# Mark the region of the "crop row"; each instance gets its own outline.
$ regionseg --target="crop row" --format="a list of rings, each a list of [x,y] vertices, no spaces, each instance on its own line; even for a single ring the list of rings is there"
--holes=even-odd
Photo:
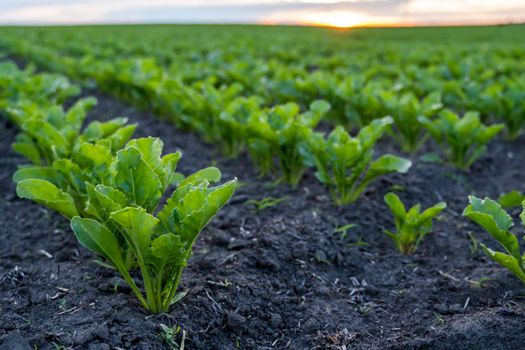
[[[223,38],[212,47],[191,47],[195,42],[178,39],[179,47],[149,43],[146,36],[121,38],[122,33],[93,37],[84,34],[86,29],[70,33],[67,41],[60,30],[11,30],[0,41],[6,51],[34,62],[41,67],[67,75],[89,86],[93,85],[171,120],[178,125],[197,132],[206,140],[217,144],[227,156],[235,156],[246,150],[263,175],[280,174],[280,180],[296,186],[307,169],[313,168],[317,179],[328,187],[336,205],[356,201],[369,183],[387,173],[408,171],[412,161],[389,154],[374,158],[374,147],[384,135],[392,138],[403,152],[417,152],[430,138],[439,146],[444,160],[465,170],[484,154],[487,144],[501,131],[511,140],[519,135],[525,123],[525,69],[521,62],[524,50],[502,42],[480,45],[461,43],[451,50],[449,45],[415,45],[405,52],[396,45],[374,50],[370,45],[348,44],[338,53],[332,52],[337,45],[316,40],[311,44],[293,42],[294,35],[269,45],[268,37],[260,36],[261,46],[254,41],[237,44],[230,38]],[[160,281],[155,262],[141,262],[140,242],[130,242],[134,236],[113,212],[117,209],[142,207],[145,212],[133,212],[141,223],[155,211],[161,194],[172,184],[178,185],[174,195],[180,204],[187,192],[176,193],[186,185],[206,193],[207,183],[220,180],[218,169],[208,168],[185,180],[171,173],[180,155],[161,156],[162,142],[151,139],[128,140],[135,129],[120,118],[107,123],[94,122],[81,130],[83,119],[94,100],[82,100],[65,113],[59,106],[48,107],[50,96],[59,104],[78,90],[61,77],[21,73],[12,67],[2,70],[15,78],[6,85],[12,96],[0,106],[22,131],[13,147],[37,166],[20,169],[15,175],[19,195],[41,202],[70,218],[76,215],[102,224],[117,237],[123,264],[120,269],[106,252],[85,238],[86,225],[77,220],[73,227],[81,243],[102,254],[123,274],[137,266],[141,269],[146,290],[146,299],[131,285],[143,305],[153,311],[164,310],[171,294],[151,286],[154,282],[174,286],[178,273],[172,272],[173,281]],[[513,221],[495,200],[472,198],[464,214],[482,226],[501,243],[504,253],[484,249],[494,260],[510,269],[523,280],[524,263],[516,237],[509,231]],[[446,207],[444,202],[422,211],[418,204],[408,210],[395,194],[386,194],[385,201],[394,216],[396,232],[387,232],[402,253],[412,254],[432,227],[432,219]],[[160,213],[148,239],[170,236],[165,232],[178,233],[188,255],[199,227],[182,223],[178,211],[172,224]],[[191,198],[195,205],[178,208],[181,213],[211,205],[205,197]],[[524,197],[514,191],[500,201],[519,205]],[[121,174],[131,168],[137,171],[132,180]],[[168,242],[173,250],[179,249],[178,242]],[[331,132],[319,132],[329,126],[334,126]]]
[[[197,236],[207,223],[224,205],[234,193],[237,183],[236,179],[214,187],[209,185],[220,181],[221,175],[219,169],[212,167],[203,169],[186,177],[174,172],[181,157],[179,152],[162,155],[163,141],[152,137],[131,139],[137,125],[126,125],[126,118],[118,118],[105,122],[94,121],[83,127],[87,112],[97,103],[92,97],[80,99],[66,112],[60,104],[80,91],[62,76],[50,74],[33,75],[31,70],[20,71],[12,62],[1,62],[0,67],[0,112],[19,127],[20,131],[13,146],[14,150],[26,157],[31,164],[20,167],[13,176],[18,196],[32,200],[56,211],[71,220],[71,227],[80,243],[105,258],[108,264],[122,275],[143,307],[154,313],[165,312],[170,307]],[[139,269],[145,290],[145,296],[130,275],[131,271]],[[160,209],[161,199],[174,184],[176,188]]]
[[[0,66],[0,111],[21,129],[13,148],[33,164],[22,166],[12,177],[17,183],[17,194],[53,209],[72,221],[71,226],[80,243],[105,258],[107,264],[118,271],[127,282],[141,304],[152,312],[166,311],[175,299],[182,271],[191,254],[191,248],[199,232],[234,193],[236,180],[214,187],[209,184],[220,181],[220,171],[212,167],[201,170],[187,177],[174,172],[181,153],[162,155],[162,141],[154,138],[130,139],[137,125],[127,125],[125,118],[117,118],[103,123],[95,121],[82,128],[86,114],[97,101],[92,98],[81,99],[65,112],[61,106],[63,102],[79,93],[79,89],[61,75],[42,73],[36,74],[29,68],[21,72],[12,62],[2,62]],[[463,214],[487,230],[505,249],[502,253],[483,246],[486,253],[525,282],[524,262],[517,238],[509,231],[514,222],[497,201],[470,197],[470,203]],[[422,211],[419,203],[408,209],[394,193],[387,193],[385,201],[394,218],[395,232],[385,231],[402,253],[412,255],[432,228],[432,221],[447,205],[442,202]],[[370,147],[380,136],[392,120],[385,118],[376,120],[362,129],[356,138],[352,138],[339,126],[328,138],[331,144],[319,146],[323,150],[332,147],[334,156],[347,157],[355,149]],[[342,202],[355,198],[373,175],[366,175],[358,186],[343,179],[333,189],[335,198]],[[316,101],[303,118],[307,119],[326,109],[326,103]],[[144,296],[129,272],[140,269],[145,291]],[[501,200],[509,205],[516,205],[524,198],[514,192]],[[383,156],[371,165],[368,174],[378,172],[377,162],[392,162],[391,156]],[[173,186],[177,187],[162,208],[158,210],[162,195]],[[337,159],[328,161],[320,169],[329,167],[338,164]],[[325,139],[318,134],[319,142]],[[314,157],[313,162],[323,162]],[[397,157],[395,162],[404,162]],[[525,213],[521,217],[525,222]]]
[[[153,109],[159,115],[169,118],[181,126],[197,131],[207,140],[220,146],[226,156],[235,156],[246,148],[262,174],[280,173],[281,179],[293,185],[299,182],[307,166],[315,168],[317,178],[330,188],[336,203],[343,204],[355,200],[363,187],[377,175],[395,171],[405,172],[410,162],[387,154],[373,163],[371,155],[375,143],[384,132],[398,142],[404,151],[415,152],[430,136],[442,149],[442,158],[465,170],[482,156],[489,141],[506,126],[507,136],[516,138],[525,123],[523,68],[517,68],[517,56],[505,50],[497,51],[484,60],[469,59],[458,68],[458,56],[464,54],[460,49],[441,63],[426,60],[416,53],[408,56],[394,56],[394,70],[374,67],[357,72],[337,62],[331,64],[313,59],[300,60],[296,65],[287,59],[263,64],[260,60],[242,60],[251,66],[236,72],[235,58],[226,59],[221,70],[213,59],[204,71],[212,74],[205,78],[187,78],[186,73],[207,64],[198,58],[195,66],[184,66],[176,72],[150,57],[124,58],[136,45],[126,40],[108,53],[99,49],[110,45],[73,35],[75,44],[73,49],[58,35],[53,35],[36,36],[32,39],[15,36],[3,40],[3,45],[11,52],[31,60],[44,67],[61,72],[86,82],[94,82],[102,89],[141,106]],[[331,121],[338,125],[329,135],[314,131],[323,121]],[[469,111],[462,117],[447,108],[463,111],[475,106],[480,112]],[[361,129],[357,137],[352,137],[348,131],[356,127]],[[495,62],[495,68],[488,72],[486,68],[487,60]],[[309,73],[308,67],[316,64],[323,67]],[[362,142],[369,135],[375,135],[369,145]],[[345,148],[345,157],[336,155],[341,146]],[[486,125],[497,120],[505,123]],[[43,39],[44,44],[39,44],[36,39]],[[229,78],[220,75],[226,71]]]
[[[51,28],[8,30],[0,42],[6,50],[31,59],[46,68],[85,80],[94,79],[101,87],[137,104],[154,108],[160,115],[172,117],[180,124],[196,129],[214,142],[222,140],[192,119],[206,127],[215,123],[223,109],[237,97],[258,96],[265,107],[291,102],[299,104],[303,110],[315,99],[324,99],[332,105],[326,119],[348,129],[365,125],[373,119],[391,115],[399,134],[395,137],[404,151],[416,151],[425,130],[417,127],[419,116],[433,117],[442,107],[458,111],[477,110],[485,123],[505,122],[507,137],[515,138],[525,124],[524,85],[525,68],[520,62],[525,53],[523,49],[499,38],[486,42],[464,40],[440,41],[429,44],[416,41],[417,35],[408,43],[391,43],[383,39],[367,43],[357,40],[351,35],[338,35],[331,31],[287,33],[281,32],[278,39],[269,31],[248,30],[244,35],[227,29],[212,32],[203,30],[162,30],[156,27],[138,29],[129,28],[82,28],[71,31]],[[302,35],[311,35],[310,40],[300,40]],[[501,33],[510,38],[511,31]],[[407,133],[407,122],[412,130]]]

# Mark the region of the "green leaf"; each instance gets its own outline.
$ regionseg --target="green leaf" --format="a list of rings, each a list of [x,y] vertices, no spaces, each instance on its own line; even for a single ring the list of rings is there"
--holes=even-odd
[[[384,200],[390,209],[393,215],[397,222],[403,222],[404,219],[406,215],[406,209],[404,205],[401,201],[399,197],[394,193],[390,192],[385,195]]]
[[[367,150],[371,148],[383,134],[386,128],[393,123],[393,119],[390,117],[386,117],[382,118],[373,120],[370,124],[361,129],[357,137],[361,142],[363,149]]]
[[[86,212],[96,215],[100,220],[107,221],[109,218],[111,213],[122,209],[128,205],[126,196],[118,190],[114,188],[102,185],[93,186],[92,184],[86,183],[88,198],[86,205]]]
[[[40,147],[48,150],[50,156],[52,156],[53,160],[61,158],[63,156],[67,156],[71,146],[68,140],[54,127],[49,123],[42,120],[29,120],[22,125],[22,129],[31,135],[36,140]]]
[[[508,208],[520,206],[521,204],[525,199],[525,195],[522,193],[518,191],[514,190],[514,191],[509,192],[502,195],[497,200],[499,204],[503,207]]]
[[[504,247],[507,252],[516,258],[520,260],[519,245],[516,237],[508,231],[514,224],[511,217],[506,213],[496,201],[494,201],[487,197],[482,200],[473,196],[469,196],[470,205],[465,208],[463,215],[469,218],[481,226],[499,242]]]
[[[403,158],[387,154],[382,156],[371,164],[370,168],[368,172],[365,177],[365,181],[369,181],[379,176],[395,172],[402,173],[406,173],[410,168],[412,164],[410,160]]]
[[[203,190],[199,189],[191,191],[185,196],[182,202],[182,207],[178,207],[178,214],[180,218],[180,223],[181,231],[180,233],[182,242],[191,242],[190,247],[197,236],[204,227],[229,200],[235,191],[237,184],[237,178],[222,185],[206,191],[203,198]]]
[[[116,172],[113,178],[113,182],[120,191],[124,192],[132,204],[146,208],[150,213],[156,207],[161,196],[161,191],[162,185],[157,174],[142,158],[140,151],[135,148],[131,147],[126,149],[122,150],[117,153],[117,160],[115,167]]]
[[[153,240],[151,244],[151,253],[156,259],[156,265],[157,271],[161,271],[163,267],[167,265],[180,266],[186,266],[187,263],[188,251],[184,249],[184,246],[180,239],[180,237],[172,233],[168,233],[160,236]]]
[[[210,183],[220,182],[222,176],[221,172],[218,168],[214,167],[209,167],[200,170],[190,175],[183,180],[179,182],[178,187],[182,187],[188,184],[197,185],[204,180]]]
[[[482,244],[480,244],[486,254],[499,264],[505,267],[515,274],[521,281],[525,283],[525,272],[523,269],[522,263],[520,263],[520,260],[512,256],[499,252],[494,251]]]
[[[110,230],[97,221],[92,219],[82,218],[75,216],[71,221],[71,227],[80,244],[92,251],[93,251],[107,258],[119,271],[126,270],[125,267],[122,254],[119,243],[117,239]]]
[[[441,213],[447,206],[448,205],[444,202],[440,202],[435,205],[429,208],[428,208],[420,214],[418,222],[421,225],[427,221],[432,219]]]
[[[146,138],[134,139],[128,142],[127,148],[132,147],[139,150],[142,158],[157,175],[162,185],[164,190],[169,184],[176,166],[181,157],[180,151],[179,152],[162,157],[163,142],[157,138],[148,137]]]
[[[60,172],[55,169],[51,167],[33,166],[29,166],[18,169],[13,176],[13,181],[16,183],[23,181],[23,180],[34,179],[44,180],[49,182],[60,188],[65,188],[67,183],[66,179]]]
[[[68,193],[63,191],[49,181],[37,179],[28,179],[18,182],[16,190],[17,194],[20,198],[30,199],[38,203],[48,207],[58,212],[68,218],[78,215],[74,200]]]
[[[143,259],[145,262],[149,253],[149,249],[152,235],[159,221],[159,220],[150,214],[148,214],[144,208],[128,207],[123,209],[112,213],[111,212],[110,219],[124,229],[126,239],[133,249],[138,258]]]
[[[40,151],[33,141],[28,137],[23,137],[23,134],[19,134],[17,138],[17,142],[13,143],[12,147],[15,152],[23,156],[31,162],[36,165],[42,165],[42,155]]]

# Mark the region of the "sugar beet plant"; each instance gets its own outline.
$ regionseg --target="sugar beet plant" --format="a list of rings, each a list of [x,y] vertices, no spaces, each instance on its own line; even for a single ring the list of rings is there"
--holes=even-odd
[[[210,187],[210,181],[220,181],[220,172],[216,169],[208,169],[192,175],[181,181],[176,189],[158,213],[154,215],[162,197],[172,179],[174,167],[181,155],[177,154],[170,154],[160,157],[162,146],[158,139],[146,139],[131,140],[125,148],[117,153],[116,159],[110,167],[109,184],[99,184],[90,188],[87,212],[95,218],[82,218],[76,215],[71,222],[71,226],[80,243],[89,249],[105,257],[125,279],[142,305],[153,313],[163,312],[167,311],[177,290],[183,269],[186,265],[198,234],[215,214],[221,209],[234,193],[236,186],[236,179],[219,186]],[[126,262],[130,255],[139,267],[144,284],[145,298],[128,272],[130,264]]]
[[[508,213],[503,209],[499,203],[489,198],[481,199],[473,196],[469,196],[470,205],[465,208],[463,215],[467,217],[485,229],[500,245],[504,251],[495,251],[481,243],[481,245],[486,254],[499,264],[505,267],[513,273],[522,281],[525,283],[525,255],[520,252],[520,245],[516,236],[509,230],[514,226],[514,222]],[[525,226],[525,203],[522,203],[523,208],[520,219]]]
[[[93,98],[82,99],[66,112],[58,104],[30,103],[27,96],[10,103],[1,95],[0,110],[22,129],[15,148],[34,164],[21,167],[14,175],[19,197],[31,199],[52,209],[69,218],[74,232],[81,244],[100,254],[123,276],[142,305],[153,313],[166,311],[170,306],[198,234],[209,221],[231,197],[236,187],[236,179],[214,188],[210,184],[221,180],[220,170],[213,167],[203,169],[185,178],[174,172],[181,156],[180,152],[162,155],[163,143],[159,138],[128,139],[135,129],[134,125],[125,126],[125,118],[117,118],[105,123],[93,122],[82,130],[86,113],[96,102]],[[144,284],[144,296],[131,276],[131,270],[140,269]],[[159,211],[158,207],[164,194],[175,183],[177,187]]]
[[[449,110],[443,110],[436,119],[432,119],[422,116],[418,118],[419,122],[426,128],[432,137],[441,147],[445,157],[451,164],[465,170],[467,169],[486,152],[487,145],[503,128],[503,124],[496,124],[489,126],[484,125],[481,121],[478,112],[468,112],[461,118],[456,114]]]
[[[421,204],[416,204],[407,211],[405,206],[397,195],[393,193],[388,193],[384,198],[385,202],[389,208],[394,218],[396,230],[396,232],[392,232],[388,230],[383,231],[395,242],[397,248],[404,254],[409,255],[415,252],[424,238],[432,229],[433,219],[447,207],[446,202],[440,202],[433,206],[421,212]]]
[[[303,158],[300,152],[300,145],[303,139],[309,136],[311,131],[319,122],[325,113],[330,109],[330,105],[325,101],[319,100],[311,103],[308,111],[300,114],[300,107],[294,103],[276,106],[267,112],[254,114],[249,120],[248,131],[249,135],[248,144],[249,150],[255,163],[264,175],[269,173],[274,167],[274,157],[276,154],[283,181],[293,186],[297,185],[303,175],[305,168]]]
[[[328,186],[336,204],[341,205],[354,202],[371,182],[383,175],[396,172],[405,173],[411,167],[411,161],[403,158],[388,154],[373,160],[374,146],[388,126],[392,124],[392,118],[386,117],[372,121],[368,126],[361,129],[357,137],[352,137],[341,126],[337,127],[325,138],[323,133],[311,131],[301,145],[301,152],[307,164],[316,168],[316,176],[319,181]]]
[[[12,176],[17,185],[17,192],[20,197],[30,199],[47,206],[57,211],[68,218],[78,214],[87,215],[85,208],[87,197],[87,183],[99,183],[107,175],[109,167],[108,163],[114,156],[117,150],[122,148],[134,132],[136,125],[125,125],[127,118],[118,118],[105,122],[94,121],[81,131],[87,107],[96,102],[92,99],[79,100],[66,114],[59,106],[54,106],[43,112],[42,116],[35,112],[26,118],[20,118],[21,131],[12,147],[24,156],[34,164],[22,167]]]
[[[393,139],[400,144],[403,151],[408,152],[416,152],[426,140],[428,135],[425,129],[418,120],[418,117],[423,116],[431,119],[444,106],[441,102],[441,95],[439,92],[431,93],[421,101],[412,93],[406,93],[399,97],[395,94],[385,92],[380,96],[393,119],[393,125],[390,134]]]
[[[31,105],[30,109],[23,108],[9,109],[9,114],[12,120],[19,125],[22,132],[17,135],[16,141],[13,145],[13,149],[24,156],[34,164],[39,165],[50,165],[57,160],[70,157],[73,153],[83,142],[98,142],[105,139],[112,150],[120,149],[132,135],[136,127],[135,125],[126,125],[127,118],[116,118],[107,122],[93,121],[82,130],[83,125],[87,112],[97,103],[95,98],[86,98],[78,101],[66,112],[58,105],[54,105],[46,109],[38,109]]]
[[[152,312],[166,311],[175,292],[183,269],[190,255],[192,246],[198,234],[206,224],[229,199],[236,187],[236,180],[214,187],[209,187],[210,183],[220,181],[220,171],[215,168],[205,168],[180,181],[177,188],[160,211],[154,216],[162,196],[174,180],[176,166],[180,158],[180,153],[173,153],[162,156],[162,143],[160,139],[151,138],[131,139],[125,147],[114,155],[108,150],[98,145],[84,143],[75,155],[76,163],[69,160],[71,183],[84,183],[86,196],[73,197],[67,182],[61,183],[65,174],[52,172],[53,168],[22,168],[14,177],[19,180],[16,190],[20,197],[31,199],[55,210],[67,217],[73,217],[72,227],[81,244],[105,257],[129,284],[142,305]],[[143,277],[146,294],[145,299],[128,272],[138,266]]]
[[[223,154],[229,157],[234,157],[239,155],[239,153],[245,149],[246,140],[248,137],[248,128],[250,120],[259,119],[255,115],[263,112],[260,107],[264,100],[256,95],[250,97],[240,97],[230,102],[220,114],[217,123],[218,134],[220,135],[218,142]]]
[[[113,156],[109,150],[97,145],[83,143],[75,157],[79,164],[85,164],[82,169],[67,158],[70,169],[69,176],[74,178],[73,183],[80,183],[87,178],[92,182],[84,181],[86,198],[77,202],[69,193],[67,182],[62,183],[66,174],[54,172],[54,168],[37,167],[21,169],[15,177],[20,179],[16,190],[20,197],[32,199],[53,209],[68,217],[73,217],[71,225],[80,243],[105,257],[126,280],[143,306],[154,313],[167,310],[176,291],[182,271],[191,253],[191,248],[198,234],[206,224],[228,200],[234,192],[236,184],[235,180],[216,187],[209,187],[210,182],[220,181],[220,171],[215,168],[206,168],[182,180],[170,198],[155,217],[156,210],[163,194],[172,182],[175,168],[180,158],[180,152],[162,156],[162,141],[152,138],[130,140],[125,147]],[[139,267],[143,278],[146,298],[142,294],[128,272],[135,266]],[[85,207],[79,208],[82,203]]]

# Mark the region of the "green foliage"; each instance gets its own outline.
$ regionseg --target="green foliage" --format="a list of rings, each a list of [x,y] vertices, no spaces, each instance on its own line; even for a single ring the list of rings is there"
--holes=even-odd
[[[236,156],[244,149],[248,135],[248,124],[250,119],[257,119],[257,115],[263,112],[260,109],[263,99],[257,96],[252,96],[248,98],[241,97],[234,100],[226,106],[226,108],[221,112],[217,121],[217,127],[219,135],[219,143],[224,154],[228,156]]]
[[[484,111],[489,111],[503,121],[505,125],[507,138],[511,140],[516,139],[520,134],[525,124],[525,84],[522,79],[515,81],[508,81],[503,84],[493,84],[487,87],[480,96],[482,102],[480,108]]]
[[[210,181],[214,182],[220,180],[220,172],[215,168],[203,169],[180,182],[177,188],[158,213],[156,209],[171,182],[180,154],[175,153],[162,156],[162,143],[159,139],[147,138],[130,140],[125,148],[118,152],[110,164],[106,167],[110,172],[105,184],[88,185],[87,190],[88,198],[86,210],[90,218],[74,217],[71,223],[72,228],[81,244],[105,257],[126,280],[143,306],[154,313],[167,311],[176,292],[182,271],[190,256],[192,247],[197,236],[212,217],[217,213],[233,194],[236,187],[236,179],[216,187],[209,187]],[[129,275],[129,268],[138,265],[144,282],[145,298]]]
[[[392,232],[387,230],[384,231],[395,243],[400,252],[407,255],[413,254],[417,249],[419,245],[424,238],[432,229],[432,220],[447,207],[446,202],[440,202],[433,206],[421,212],[421,208],[420,204],[416,204],[407,211],[404,205],[396,194],[392,193],[387,193],[384,198],[385,202],[391,211],[395,221],[396,232]]]
[[[406,159],[387,154],[373,160],[374,146],[386,129],[392,122],[392,118],[386,117],[381,119],[374,120],[371,124],[361,129],[357,137],[352,137],[341,127],[336,127],[326,139],[322,133],[313,132],[305,139],[301,146],[301,152],[307,164],[316,168],[316,176],[319,181],[328,186],[336,204],[341,205],[354,202],[371,182],[383,175],[396,172],[405,173],[411,167],[411,162]]]
[[[90,143],[91,139],[86,136],[86,142],[75,148],[70,158],[57,159],[49,166],[33,166],[21,168],[14,176],[18,195],[35,201],[57,211],[68,218],[72,217],[71,226],[81,244],[106,258],[128,283],[142,305],[152,312],[167,311],[176,292],[182,271],[191,253],[192,246],[197,236],[207,223],[230,198],[236,188],[236,180],[214,187],[209,187],[210,182],[218,182],[222,176],[217,168],[203,169],[179,181],[178,187],[155,217],[161,197],[172,183],[180,156],[178,152],[162,156],[163,141],[151,137],[131,140],[117,153],[111,151],[116,144],[105,139]],[[142,274],[146,296],[143,295],[130,275],[130,268],[139,267]]]
[[[161,329],[160,335],[170,350],[184,350],[185,345],[186,331],[177,325],[171,327],[161,323],[159,325]],[[180,344],[176,341],[176,335],[182,332]]]
[[[219,186],[209,188],[207,180],[203,179],[197,183],[189,183],[176,189],[156,217],[148,213],[144,208],[136,206],[126,206],[133,203],[127,203],[120,210],[112,211],[116,203],[110,200],[105,203],[100,202],[94,205],[97,212],[109,212],[109,218],[105,222],[77,217],[73,218],[71,225],[80,243],[89,249],[101,254],[112,263],[130,285],[142,305],[153,313],[166,312],[175,296],[182,272],[191,254],[191,250],[197,236],[208,222],[232,196],[236,186],[236,179]],[[123,261],[123,244],[119,239],[119,234],[123,237],[138,265],[144,282],[145,297],[138,290]],[[151,200],[155,201],[157,196],[151,195]]]
[[[33,179],[31,180],[24,180],[19,182],[16,190],[19,197],[33,200],[34,201],[50,208],[69,218],[78,215],[74,199],[66,192],[62,190],[50,182],[38,179]]]
[[[300,181],[305,169],[299,147],[302,141],[319,122],[323,116],[330,109],[330,105],[325,101],[319,100],[311,103],[308,111],[302,114],[298,105],[294,103],[276,106],[266,113],[255,114],[251,116],[248,127],[249,131],[248,147],[252,158],[263,174],[269,174],[274,167],[274,156],[277,156],[279,167],[284,181],[294,186]]]
[[[13,149],[24,156],[35,165],[49,165],[58,160],[72,157],[73,153],[85,142],[94,143],[104,143],[113,151],[120,149],[132,135],[136,127],[135,125],[126,125],[127,118],[117,118],[103,123],[96,121],[89,124],[85,129],[81,131],[87,112],[97,103],[95,98],[86,98],[78,101],[66,113],[60,106],[52,106],[46,110],[33,110],[27,111],[20,109],[11,109],[10,112],[12,117],[17,123],[22,131],[17,137],[16,141],[13,145]]]
[[[246,200],[246,204],[252,205],[255,207],[255,211],[259,212],[265,209],[277,206],[279,204],[289,199],[286,196],[284,197],[277,198],[271,197],[265,197],[260,200],[251,199],[247,201]]]
[[[23,70],[19,69],[15,63],[10,61],[2,61],[0,64],[0,110],[6,110],[8,117],[10,113],[7,110],[20,107],[29,108],[37,106],[43,106],[64,103],[67,99],[79,94],[80,90],[78,86],[71,84],[69,80],[64,76],[56,74],[44,73],[35,74],[35,66],[29,65]]]
[[[456,114],[449,110],[443,110],[437,118],[433,120],[422,116],[418,118],[420,122],[428,131],[434,140],[440,145],[447,160],[452,164],[462,169],[467,169],[480,157],[486,152],[486,146],[503,128],[503,124],[498,124],[487,126],[482,123],[478,112],[468,112],[461,118]]]
[[[467,217],[485,229],[500,245],[504,251],[495,251],[482,244],[481,245],[486,254],[499,264],[507,268],[525,283],[525,261],[524,257],[520,252],[520,246],[517,237],[509,231],[514,225],[513,220],[503,208],[495,201],[487,197],[481,199],[473,196],[469,196],[469,204],[465,209],[462,215]],[[520,217],[522,224],[525,224],[525,205]]]
[[[66,196],[72,199],[76,210],[58,210],[62,214],[69,218],[79,214],[90,217],[92,216],[87,212],[88,189],[95,184],[107,184],[112,177],[120,174],[111,167],[117,164],[115,157],[115,151],[120,148],[122,144],[126,142],[135,128],[135,125],[121,126],[125,120],[123,119],[116,122],[109,121],[105,123],[93,122],[86,128],[84,133],[78,135],[74,131],[71,135],[71,141],[65,141],[62,151],[58,152],[56,146],[47,138],[40,135],[37,130],[33,131],[36,137],[31,139],[37,150],[48,151],[50,165],[40,165],[39,159],[35,159],[37,165],[23,166],[13,175],[13,179],[17,184],[17,190],[21,197],[33,200],[57,210],[56,208],[49,205],[45,198],[50,194],[46,192],[40,193],[38,189],[39,184],[46,182],[46,188],[54,188],[56,193],[62,197]],[[46,135],[46,131],[41,130],[42,135]],[[54,135],[62,135],[58,130]],[[59,130],[67,130],[67,126]]]
[[[443,106],[441,102],[441,95],[438,91],[430,94],[421,101],[412,93],[405,93],[399,98],[393,94],[383,94],[382,98],[389,112],[393,119],[393,129],[390,134],[401,146],[402,150],[406,152],[413,152],[417,151],[427,138],[425,130],[418,120],[418,116],[423,116],[431,119]]]
[[[514,190],[507,193],[501,195],[497,200],[500,205],[505,208],[508,208],[520,206],[523,201],[525,200],[525,196],[522,192]]]

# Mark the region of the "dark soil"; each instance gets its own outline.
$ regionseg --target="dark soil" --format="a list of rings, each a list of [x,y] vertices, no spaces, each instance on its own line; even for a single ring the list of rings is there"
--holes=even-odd
[[[466,174],[440,164],[417,161],[407,175],[388,176],[373,184],[357,203],[339,208],[333,206],[326,190],[309,174],[297,189],[271,186],[269,179],[259,179],[247,156],[232,160],[221,159],[212,147],[193,135],[108,97],[95,93],[100,102],[89,118],[104,119],[120,115],[140,124],[136,136],[156,136],[164,139],[166,151],[182,150],[184,156],[179,169],[187,173],[216,162],[227,180],[237,175],[246,185],[238,189],[234,198],[201,234],[189,266],[184,272],[181,288],[189,293],[167,314],[150,317],[138,305],[127,286],[111,271],[96,264],[92,254],[77,244],[66,220],[36,204],[17,198],[10,176],[24,160],[12,152],[10,146],[17,132],[12,125],[0,120],[0,191],[0,337],[17,330],[36,349],[54,349],[56,344],[76,349],[166,349],[159,324],[179,325],[188,332],[185,349],[525,349],[525,286],[503,268],[484,256],[469,235],[494,246],[487,234],[460,216],[469,194],[497,196],[502,192],[525,188],[525,139],[509,143],[497,140],[489,148],[489,153]],[[396,188],[408,204],[422,203],[424,208],[444,199],[449,205],[417,252],[411,258],[399,254],[383,231],[394,224],[383,201],[384,193]],[[279,205],[257,212],[246,201],[268,196],[288,198]],[[358,225],[343,235],[333,230],[349,223]],[[387,141],[379,146],[378,154],[390,150],[393,146]]]

